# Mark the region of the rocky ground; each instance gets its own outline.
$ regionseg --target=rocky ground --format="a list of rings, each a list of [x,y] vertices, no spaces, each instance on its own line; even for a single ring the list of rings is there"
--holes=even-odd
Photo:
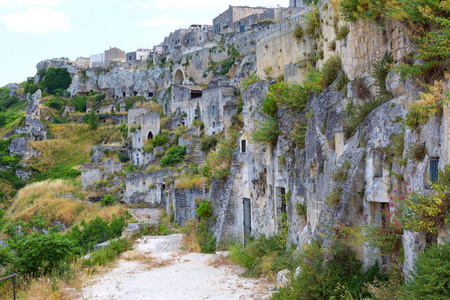
[[[182,246],[182,234],[176,234],[168,236],[147,236],[138,241],[133,250],[124,253],[114,268],[106,273],[98,275],[86,282],[82,292],[84,299],[151,299],[155,300],[162,299],[166,300],[193,299],[261,299],[266,293],[267,282],[261,279],[251,279],[239,277],[243,270],[226,262],[223,253],[211,254],[190,253],[180,250]]]

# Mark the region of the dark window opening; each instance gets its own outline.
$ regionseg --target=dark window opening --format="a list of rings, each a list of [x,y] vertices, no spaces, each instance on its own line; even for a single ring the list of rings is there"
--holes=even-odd
[[[140,138],[138,138],[138,142],[140,142]]]
[[[191,98],[198,98],[202,97],[202,91],[195,91],[193,90],[190,92]]]
[[[121,93],[123,94],[123,97],[126,97],[126,92]]]
[[[439,158],[431,158],[430,161],[430,181],[433,183],[437,181],[438,179],[438,172]]]
[[[246,152],[246,140],[241,140],[241,152],[244,153]]]
[[[165,190],[166,189],[166,185],[164,184],[162,184],[162,190]]]
[[[215,123],[214,121],[212,127],[215,127],[216,126]]]
[[[151,131],[148,133],[148,139],[151,140],[153,139],[153,135]]]
[[[154,95],[154,93],[152,92],[148,92],[148,96],[150,97],[153,97]]]
[[[138,92],[136,91],[134,91],[134,96],[137,96],[138,94]]]
[[[101,112],[98,110],[96,110],[96,113],[99,114]]]

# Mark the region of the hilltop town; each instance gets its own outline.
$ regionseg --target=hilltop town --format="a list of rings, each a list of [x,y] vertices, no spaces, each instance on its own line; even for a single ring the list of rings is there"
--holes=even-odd
[[[427,291],[407,290],[405,280],[419,280],[416,263],[423,254],[439,251],[449,254],[449,223],[450,204],[447,187],[450,180],[448,100],[450,86],[448,74],[448,6],[417,0],[411,1],[434,12],[427,15],[398,6],[389,9],[388,4],[351,6],[354,1],[291,1],[287,7],[268,8],[264,7],[231,6],[208,24],[193,24],[170,33],[158,46],[129,52],[114,47],[76,60],[54,59],[38,62],[36,75],[19,84],[10,84],[0,90],[3,105],[0,179],[5,219],[29,221],[41,215],[51,226],[60,224],[65,230],[99,214],[109,221],[125,213],[126,208],[160,208],[167,218],[155,234],[197,223],[199,251],[210,252],[239,244],[238,250],[254,260],[248,266],[235,255],[234,260],[257,274],[278,274],[279,293],[271,293],[274,299],[350,298],[344,297],[384,299],[380,294],[390,289],[390,297],[426,299]],[[336,262],[337,281],[329,284],[334,287],[315,296],[314,284],[302,278],[316,274],[316,281],[326,280],[315,273],[332,274],[325,261]],[[148,223],[138,222],[124,231],[131,236],[148,227]],[[450,287],[447,281],[441,288],[445,292],[434,291],[437,299],[448,297]],[[32,189],[39,187],[52,193],[45,199]],[[321,267],[308,267],[307,259],[321,261]],[[272,242],[278,246],[257,254],[254,249],[263,249]],[[358,274],[358,284],[344,278]],[[339,263],[350,265],[348,274]],[[435,273],[445,277],[449,269]]]

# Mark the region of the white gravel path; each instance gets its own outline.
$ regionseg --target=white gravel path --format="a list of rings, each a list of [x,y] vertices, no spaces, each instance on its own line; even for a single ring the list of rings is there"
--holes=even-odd
[[[143,253],[161,261],[172,260],[167,266],[149,268],[144,262],[120,259],[116,267],[107,273],[95,277],[87,282],[82,292],[84,299],[124,299],[128,300],[143,299],[159,300],[222,299],[259,299],[263,296],[259,292],[265,292],[265,284],[260,280],[242,278],[237,275],[243,271],[233,266],[213,266],[208,264],[217,254],[186,253],[178,250],[182,243],[182,234],[176,234],[168,236],[147,236],[147,243],[138,243],[135,247],[134,253]]]

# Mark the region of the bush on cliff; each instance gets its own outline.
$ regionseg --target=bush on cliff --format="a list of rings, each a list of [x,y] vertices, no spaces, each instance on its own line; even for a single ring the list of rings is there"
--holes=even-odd
[[[64,90],[68,88],[71,84],[72,83],[72,79],[67,69],[61,68],[48,67],[45,77],[42,83],[42,88],[47,88],[49,92],[49,93],[53,94],[57,90],[59,89]]]

